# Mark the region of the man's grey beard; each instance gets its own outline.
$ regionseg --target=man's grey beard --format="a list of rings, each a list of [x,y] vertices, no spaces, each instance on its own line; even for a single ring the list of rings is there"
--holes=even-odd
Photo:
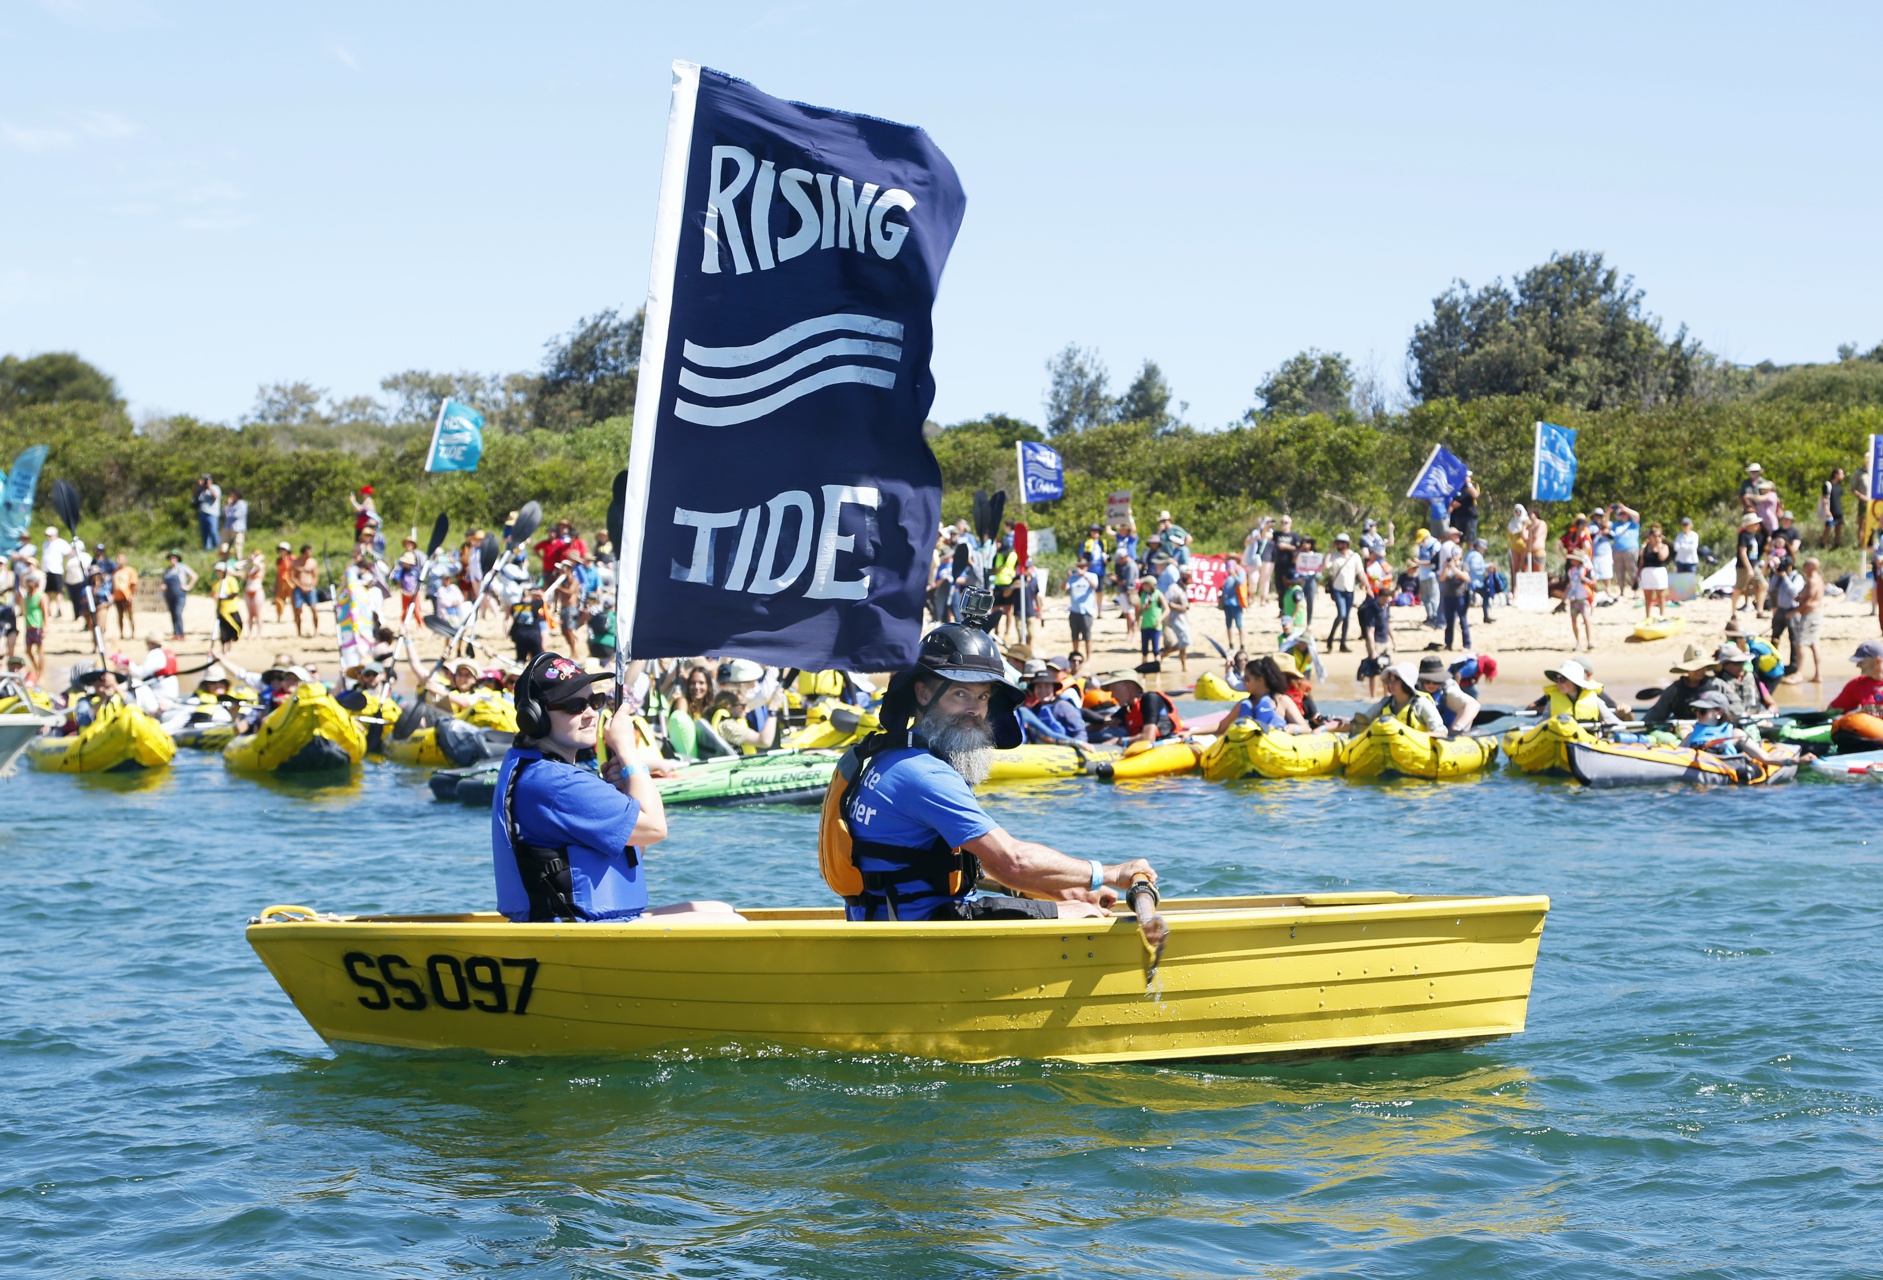
[[[940,756],[972,786],[978,786],[990,776],[995,747],[992,727],[981,717],[969,715],[950,717],[932,708],[924,712],[917,726],[932,752]]]

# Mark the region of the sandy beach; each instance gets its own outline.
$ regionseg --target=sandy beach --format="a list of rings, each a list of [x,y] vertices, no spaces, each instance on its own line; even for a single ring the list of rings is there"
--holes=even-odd
[[[1500,677],[1480,692],[1489,704],[1517,704],[1532,701],[1544,681],[1543,671],[1572,656],[1579,657],[1624,705],[1642,689],[1667,684],[1670,667],[1692,643],[1710,652],[1723,642],[1730,615],[1728,600],[1693,600],[1668,611],[1687,622],[1680,634],[1657,642],[1635,642],[1631,632],[1644,618],[1638,596],[1593,611],[1594,653],[1573,653],[1567,615],[1493,608],[1491,624],[1481,625],[1481,611],[1473,609],[1471,650],[1497,658]],[[1828,598],[1819,646],[1824,684],[1781,685],[1775,697],[1782,706],[1818,708],[1855,672],[1847,658],[1859,642],[1879,635],[1876,616],[1868,601]],[[1189,614],[1196,647],[1189,656],[1187,673],[1178,660],[1165,658],[1161,686],[1173,689],[1189,685],[1205,670],[1221,672],[1224,666],[1208,638],[1228,646],[1221,610],[1198,604]],[[1101,673],[1134,667],[1139,661],[1136,630],[1120,619],[1109,603],[1094,632],[1092,669]],[[1365,650],[1354,621],[1348,653],[1321,653],[1328,677],[1316,684],[1316,695],[1325,700],[1366,698],[1366,682],[1354,677]],[[1397,653],[1416,662],[1423,651],[1442,647],[1443,631],[1425,628],[1420,607],[1402,607],[1392,611]],[[1244,610],[1244,629],[1252,655],[1271,649],[1280,632],[1273,601]],[[1046,656],[1066,653],[1070,640],[1064,597],[1047,597],[1044,606],[1044,640],[1033,647]],[[1325,639],[1334,614],[1324,593],[1316,602],[1313,628],[1318,643]],[[1771,621],[1740,612],[1741,625],[1757,634],[1768,634]],[[1778,646],[1782,656],[1790,657],[1788,641]]]

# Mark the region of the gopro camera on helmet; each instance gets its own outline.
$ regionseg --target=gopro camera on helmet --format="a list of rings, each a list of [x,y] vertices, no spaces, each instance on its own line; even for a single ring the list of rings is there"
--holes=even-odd
[[[985,588],[968,588],[963,591],[962,600],[962,624],[977,627],[985,631],[991,629],[988,624],[993,610],[993,593]]]

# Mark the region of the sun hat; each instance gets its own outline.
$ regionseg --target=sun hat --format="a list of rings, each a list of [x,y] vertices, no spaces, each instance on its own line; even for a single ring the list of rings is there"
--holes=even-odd
[[[753,660],[741,658],[731,658],[720,664],[716,677],[718,683],[755,683],[764,678],[764,668]]]
[[[1585,690],[1592,690],[1597,687],[1589,672],[1579,660],[1570,659],[1553,669],[1546,669],[1543,674],[1552,681],[1565,680]]]
[[[1173,519],[1172,518],[1171,512],[1168,509],[1160,510],[1157,518],[1159,522]]]
[[[1749,472],[1762,472],[1762,466],[1757,462],[1749,462],[1745,469]]]
[[[1336,534],[1333,541],[1337,544],[1342,543],[1351,543],[1351,539],[1348,533],[1343,531]]]
[[[48,526],[45,530],[45,536],[50,537],[54,537],[58,536],[58,529],[54,526]]]
[[[1856,649],[1851,659],[1854,664],[1871,659],[1883,659],[1883,640],[1873,639],[1862,642]]]
[[[277,545],[277,550],[291,551],[292,549],[291,544],[286,541],[280,541]]]
[[[1428,529],[1421,528],[1414,533],[1414,541],[1422,541],[1430,536]]]
[[[1122,684],[1130,684],[1141,690],[1145,688],[1142,678],[1134,672],[1126,671],[1112,672],[1100,681],[1100,686],[1108,690]]]
[[[1691,517],[1682,517],[1679,523],[1683,526],[1689,526],[1693,524],[1693,521]]]
[[[1761,522],[1760,518],[1756,513],[1748,512],[1742,515],[1740,522],[1740,528],[1744,528],[1760,524]]]
[[[229,674],[221,663],[217,662],[209,665],[203,672],[202,683],[228,683],[230,679]]]
[[[1729,702],[1723,693],[1714,689],[1709,689],[1694,697],[1688,705],[1693,709],[1710,709],[1725,712],[1729,712],[1731,708]]]
[[[478,674],[481,670],[476,661],[468,657],[460,656],[446,661],[444,665],[445,670],[455,673],[461,670],[469,670],[474,674]]]
[[[1789,510],[1781,510],[1779,519],[1784,520],[1795,520],[1796,518],[1793,512]]]
[[[1719,663],[1727,663],[1732,662],[1743,663],[1751,660],[1752,654],[1747,650],[1735,644],[1729,643],[1720,646],[1715,655],[1715,661]]]
[[[1672,673],[1682,675],[1710,669],[1715,665],[1715,660],[1703,654],[1697,646],[1688,645],[1681,660],[1669,668]]]
[[[1420,661],[1417,674],[1418,681],[1447,682],[1451,677],[1451,673],[1443,658],[1436,654],[1425,654]]]
[[[1409,662],[1401,662],[1385,667],[1385,673],[1395,676],[1409,689],[1416,689],[1418,681],[1418,669]]]

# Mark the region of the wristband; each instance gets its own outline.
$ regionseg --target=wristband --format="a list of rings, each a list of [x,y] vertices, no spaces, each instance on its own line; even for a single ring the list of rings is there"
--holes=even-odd
[[[1105,883],[1104,876],[1105,867],[1098,859],[1090,859],[1091,875],[1090,890],[1095,892],[1101,889]]]
[[[624,778],[649,774],[648,766],[637,761],[623,764],[619,775]]]

